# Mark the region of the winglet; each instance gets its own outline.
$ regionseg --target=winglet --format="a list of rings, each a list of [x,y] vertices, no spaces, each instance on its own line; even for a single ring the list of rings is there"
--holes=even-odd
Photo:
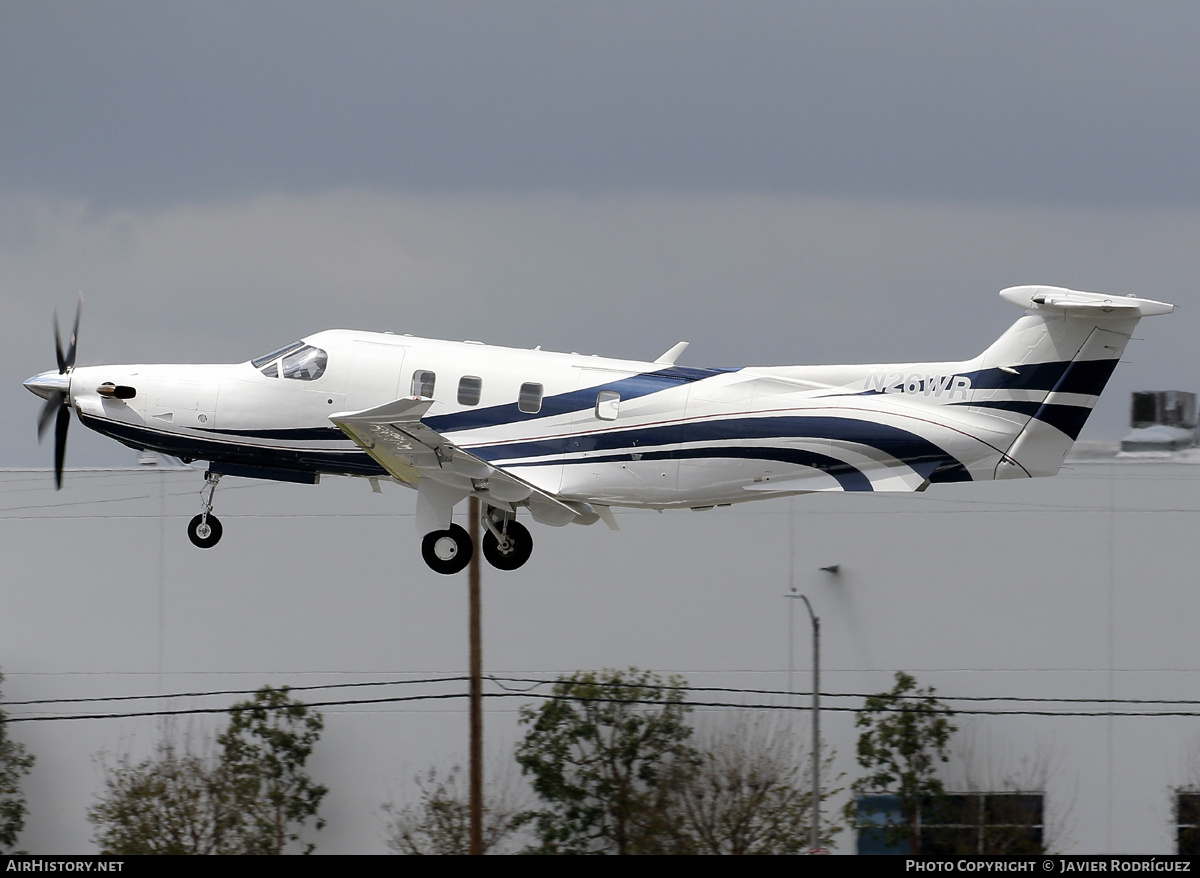
[[[657,365],[669,366],[674,365],[677,359],[686,349],[690,343],[686,341],[679,342],[655,360],[653,362]]]

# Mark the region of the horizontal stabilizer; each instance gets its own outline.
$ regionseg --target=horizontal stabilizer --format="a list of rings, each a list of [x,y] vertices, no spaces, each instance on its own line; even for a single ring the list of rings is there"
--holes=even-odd
[[[1070,317],[1078,317],[1094,320],[1138,318],[1168,314],[1174,310],[1174,305],[1153,300],[1128,296],[1124,297],[1038,285],[1010,287],[1001,291],[1000,296],[1007,301],[1031,311]]]

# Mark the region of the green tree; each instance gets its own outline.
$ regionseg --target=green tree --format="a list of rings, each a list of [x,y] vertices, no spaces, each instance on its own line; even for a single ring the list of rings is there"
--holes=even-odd
[[[35,761],[22,744],[9,737],[7,715],[0,710],[0,853],[8,853],[15,845],[19,834],[23,829],[27,812],[27,805],[21,790],[21,779],[30,772]],[[4,678],[0,673],[0,685]]]
[[[931,812],[944,807],[945,793],[943,784],[936,774],[937,764],[948,762],[948,742],[957,727],[950,722],[953,713],[934,697],[934,688],[919,689],[913,676],[897,671],[893,690],[867,698],[864,709],[858,712],[856,726],[863,729],[857,744],[858,765],[867,772],[851,785],[855,794],[890,794],[898,797],[901,820],[897,822],[888,817],[884,824],[885,838],[890,845],[908,837],[913,855],[920,852],[920,816],[923,808]],[[848,816],[861,830],[879,825],[864,821],[853,798],[846,806]]]
[[[115,765],[104,764],[104,792],[88,812],[89,821],[96,827],[95,840],[104,854],[127,855],[235,854],[243,851],[242,823],[237,783],[217,758],[193,753],[187,742],[181,747],[165,729],[152,756],[135,764],[129,755],[120,756]]]
[[[415,777],[420,794],[420,802],[398,809],[389,804],[383,807],[388,816],[387,845],[394,853],[408,855],[465,855],[470,853],[470,815],[469,796],[461,766],[456,765],[446,774],[439,774],[435,767]],[[485,854],[503,852],[506,842],[510,844],[518,829],[516,820],[519,809],[515,804],[516,798],[506,789],[485,792],[483,807],[483,850]]]
[[[127,755],[104,767],[104,789],[87,814],[96,831],[95,840],[105,854],[280,854],[294,841],[306,821],[315,818],[317,830],[324,826],[316,811],[327,789],[312,782],[303,769],[322,728],[321,714],[290,698],[287,689],[262,688],[252,700],[232,706],[229,727],[199,756],[188,739],[178,745],[170,729],[164,729],[153,756],[136,763]],[[310,853],[315,845],[307,844],[303,852]]]
[[[522,824],[532,824],[540,843],[532,852],[588,854],[605,853],[628,854],[666,853],[678,849],[680,838],[672,800],[681,783],[694,770],[698,754],[688,743],[693,731],[684,719],[689,710],[684,701],[684,681],[674,677],[665,680],[651,673],[632,669],[582,673],[560,679],[542,706],[522,708],[520,722],[529,728],[517,751],[517,760],[544,807],[522,814]]]
[[[251,701],[235,704],[231,709],[232,717],[228,729],[219,738],[222,764],[236,778],[240,803],[250,827],[246,834],[246,853],[282,854],[289,843],[300,841],[299,831],[308,820],[313,820],[318,831],[326,822],[318,816],[318,808],[327,791],[325,786],[314,783],[304,768],[323,727],[322,715],[290,697],[288,688],[262,687]],[[311,853],[316,844],[308,843],[303,853]]]
[[[783,855],[804,853],[810,844],[812,794],[809,756],[789,735],[774,728],[742,723],[708,732],[699,746],[699,763],[679,789],[675,801],[681,834],[688,840],[691,853],[722,855]],[[833,753],[823,760],[822,773],[826,780],[821,795],[822,803],[841,791],[831,788]],[[828,845],[841,829],[827,810],[822,821],[822,843]]]

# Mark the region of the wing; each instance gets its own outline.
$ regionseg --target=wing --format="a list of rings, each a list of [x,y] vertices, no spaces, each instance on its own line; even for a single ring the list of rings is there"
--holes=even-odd
[[[451,442],[420,421],[434,401],[428,398],[413,397],[399,399],[371,409],[333,414],[329,419],[397,479],[418,490],[417,523],[422,532],[449,528],[454,505],[472,493],[481,495],[490,506],[515,512],[514,504],[527,505],[538,522],[559,526],[574,522],[589,524],[606,517],[587,504],[563,500],[537,488],[518,477],[481,459]]]

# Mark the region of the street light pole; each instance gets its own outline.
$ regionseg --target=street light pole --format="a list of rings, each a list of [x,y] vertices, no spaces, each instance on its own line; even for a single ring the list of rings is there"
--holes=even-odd
[[[820,620],[815,614],[807,596],[797,593],[794,587],[786,597],[803,600],[810,616],[813,632],[812,726],[811,765],[812,795],[812,815],[810,831],[810,853],[815,852],[820,848],[820,665]],[[789,689],[791,684],[791,604],[789,604]]]

